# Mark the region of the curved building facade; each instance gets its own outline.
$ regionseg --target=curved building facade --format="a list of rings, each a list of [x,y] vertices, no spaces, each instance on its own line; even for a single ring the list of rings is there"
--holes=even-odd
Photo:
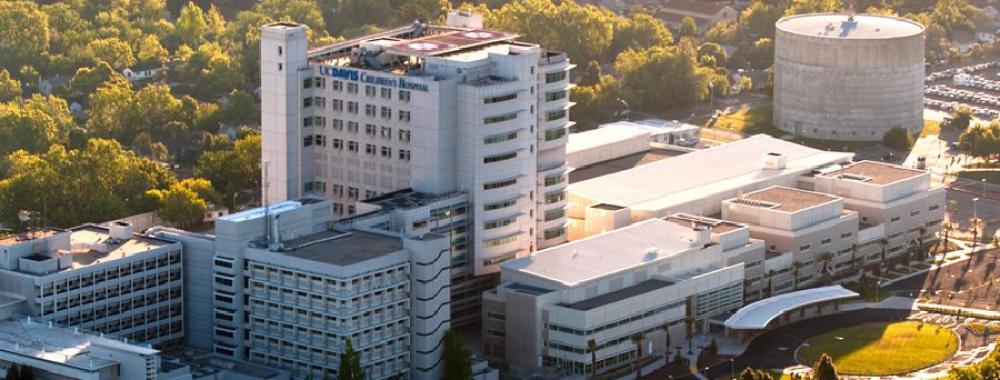
[[[891,127],[900,126],[914,132],[919,131],[923,123],[924,51],[924,26],[910,20],[887,16],[862,14],[851,16],[843,14],[822,13],[784,17],[776,23],[774,78],[774,123],[778,129],[804,137],[831,140],[879,140]]]

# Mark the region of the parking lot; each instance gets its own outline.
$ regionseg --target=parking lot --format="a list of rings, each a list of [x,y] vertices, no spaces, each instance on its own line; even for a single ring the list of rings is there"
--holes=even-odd
[[[989,120],[1000,118],[1000,60],[984,63],[949,69],[928,73],[925,82],[925,106],[930,109],[947,112],[951,112],[964,105],[969,107],[978,119]]]

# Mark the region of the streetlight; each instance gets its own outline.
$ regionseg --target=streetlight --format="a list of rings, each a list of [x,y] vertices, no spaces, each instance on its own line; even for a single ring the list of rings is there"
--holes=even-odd
[[[878,280],[877,281],[877,285],[875,291],[876,295],[875,300],[875,302],[879,302],[879,290],[881,286],[882,280],[880,279]]]
[[[729,361],[731,365],[731,379],[735,379],[735,367],[734,358],[730,358]]]
[[[621,112],[620,116],[624,118],[622,120],[628,121],[630,114],[630,107],[628,103],[624,100],[620,98],[615,99],[624,106],[624,108]]]

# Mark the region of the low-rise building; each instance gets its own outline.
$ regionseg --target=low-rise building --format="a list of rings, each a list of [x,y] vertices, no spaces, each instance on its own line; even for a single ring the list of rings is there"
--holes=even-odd
[[[141,346],[81,332],[77,329],[68,329],[55,326],[50,322],[43,322],[29,319],[11,319],[0,321],[0,364],[5,371],[14,365],[31,368],[36,378],[58,380],[68,379],[85,380],[124,380],[174,378],[170,373],[161,373],[159,351],[145,346]]]
[[[698,221],[681,216],[670,220],[653,219],[585,239],[542,250],[529,257],[514,260],[502,265],[501,285],[483,295],[483,336],[486,355],[516,367],[547,367],[562,368],[576,374],[591,374],[591,363],[595,358],[598,373],[633,363],[637,353],[633,337],[642,336],[643,352],[662,354],[667,332],[676,341],[682,339],[688,329],[694,330],[710,317],[735,310],[743,304],[744,262],[737,260],[731,263],[727,256],[763,255],[763,243],[750,239],[746,226],[729,223],[715,234],[702,225],[713,221]]]
[[[653,13],[667,25],[676,30],[681,24],[684,18],[691,17],[698,28],[699,33],[703,33],[719,22],[726,21],[735,21],[738,16],[738,12],[732,7],[721,2],[690,0],[670,0],[665,3],[657,3],[653,8]]]
[[[210,272],[198,272],[196,277],[210,277],[209,292],[204,289],[197,290],[212,297],[193,297],[198,303],[192,307],[204,310],[191,317],[208,321],[211,328],[210,344],[214,354],[290,370],[294,376],[336,376],[345,341],[350,340],[361,357],[361,364],[369,378],[436,378],[440,375],[443,333],[449,328],[449,268],[451,262],[449,240],[443,235],[431,233],[413,237],[374,228],[335,229],[332,219],[332,201],[303,198],[232,214],[217,219],[214,236],[200,236],[175,230],[159,229],[153,234],[182,242],[193,255],[211,258]],[[197,338],[198,343],[204,346],[206,338]]]
[[[114,222],[107,228],[87,224],[70,230],[42,229],[0,239],[0,291],[21,297],[25,301],[12,313],[30,316],[35,319],[65,327],[74,327],[161,347],[168,347],[182,344],[183,334],[182,246],[176,242],[134,234],[128,222]]]

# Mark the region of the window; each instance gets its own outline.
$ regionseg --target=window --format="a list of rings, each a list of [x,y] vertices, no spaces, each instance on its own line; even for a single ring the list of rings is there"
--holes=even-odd
[[[401,129],[398,132],[399,140],[405,142],[409,142],[410,140],[410,131]]]
[[[890,222],[896,222],[900,220],[902,218],[900,217],[892,217],[890,220]]]
[[[347,90],[349,94],[357,94],[358,92],[358,84],[349,82],[348,84],[347,82]]]
[[[556,185],[565,181],[565,176],[561,174],[556,174],[558,175],[547,176],[545,179],[545,183],[544,181],[545,186],[552,186]]]
[[[342,150],[343,148],[343,140],[342,140],[338,138],[334,138],[333,141],[332,147],[335,149]]]
[[[489,211],[501,209],[513,206],[517,203],[517,199],[511,199],[503,201],[492,203],[484,205],[484,211]]]
[[[380,109],[380,117],[387,120],[391,119],[392,115],[392,111],[391,108],[384,106],[383,105]]]
[[[335,91],[342,91],[343,89],[343,82],[340,80],[334,80],[332,83],[332,89]]]
[[[337,131],[342,131],[344,123],[342,119],[333,119],[332,124],[333,129]]]
[[[551,204],[559,202],[565,199],[565,194],[562,190],[553,192],[546,193],[545,198],[545,204]]]
[[[376,105],[366,104],[365,107],[365,115],[370,117],[374,117],[376,113]]]
[[[359,150],[359,146],[357,142],[353,141],[348,141],[348,151],[357,153]]]
[[[339,112],[343,111],[343,101],[339,99],[333,99],[332,102],[332,109]]]
[[[489,247],[493,247],[503,245],[515,241],[517,238],[517,234],[499,238],[485,241],[483,246]]]
[[[505,218],[489,221],[484,222],[484,229],[489,230],[504,227],[510,225],[516,221],[516,217],[508,217]]]
[[[558,90],[560,91],[549,92],[545,94],[545,101],[549,102],[552,101],[559,100],[565,98],[567,95],[567,91],[563,90]]]
[[[846,233],[842,233],[841,236],[842,240],[844,238],[850,238],[852,236],[852,232],[844,232]]]
[[[934,211],[939,209],[939,205],[933,205],[929,207],[929,211]]]
[[[920,214],[920,210],[914,210],[910,212],[911,217],[916,216]]]
[[[547,73],[546,76],[546,83],[551,83],[564,80],[566,77],[566,71],[558,71],[560,72]]]
[[[799,250],[802,251],[808,251],[811,247],[811,246],[807,244],[808,245],[803,245],[799,247]]]
[[[384,139],[391,139],[392,137],[392,129],[388,127],[381,127],[380,130],[380,137]]]
[[[303,98],[303,108],[309,108],[313,106],[313,98],[311,97],[305,97],[307,98]]]
[[[512,159],[517,157],[517,151],[513,152],[510,152],[502,154],[484,157],[483,162],[486,163],[490,163],[508,160]]]
[[[515,119],[517,116],[517,111],[512,113],[504,114],[505,115],[492,116],[484,118],[484,124],[492,124]]]
[[[380,91],[380,97],[384,99],[391,99],[392,97],[392,90],[388,88],[381,88]]]
[[[349,121],[347,124],[347,131],[353,133],[358,133],[359,129],[358,125],[359,126],[358,122],[354,121]]]
[[[484,183],[483,188],[484,190],[488,190],[501,188],[509,186],[516,184],[517,180],[516,178],[509,179],[498,181]]]
[[[339,184],[334,184],[332,187],[332,193],[338,196],[342,196],[343,194],[343,186]]]
[[[821,244],[824,245],[829,244],[832,240],[831,238],[821,239]]]
[[[517,98],[517,93],[510,94],[484,98],[484,104],[489,104],[502,102],[512,100]]]
[[[311,136],[306,136],[303,140],[303,146],[311,146],[313,142],[313,137]]]
[[[491,135],[484,138],[484,144],[491,144],[498,143],[511,140],[516,139],[519,133],[515,131],[513,132],[505,133],[501,134]]]
[[[565,109],[561,109],[559,110],[546,112],[545,119],[547,121],[551,121],[561,119],[565,117],[567,113]]]
[[[544,219],[546,222],[559,219],[564,217],[565,215],[565,209],[559,208],[561,209],[550,210],[546,211],[544,215]]]
[[[380,153],[381,157],[390,158],[392,157],[392,149],[389,147],[382,146],[381,148],[380,146]]]
[[[369,97],[374,97],[376,92],[375,89],[375,87],[370,85],[366,85],[365,88],[365,95]]]
[[[359,189],[354,187],[349,187],[348,190],[348,197],[353,199],[357,199],[359,196]]]
[[[401,101],[405,102],[409,102],[411,97],[410,95],[410,91],[406,90],[399,90],[398,93],[398,99]]]
[[[366,124],[365,129],[365,134],[369,136],[375,136],[376,132],[376,126],[372,124]]]
[[[306,89],[311,88],[313,83],[312,78],[307,78],[303,80],[303,88]]]
[[[545,140],[550,141],[555,140],[561,138],[566,135],[566,128],[555,128],[553,129],[549,129],[545,131]]]
[[[399,121],[408,122],[410,122],[411,118],[411,115],[409,111],[405,111],[402,110],[398,111],[398,117]]]
[[[370,144],[365,144],[366,148],[365,153],[370,155],[374,155],[376,150],[374,145]]]
[[[347,111],[350,113],[357,114],[358,112],[358,102],[348,101],[347,106]]]
[[[410,161],[410,151],[401,149],[400,148],[398,156],[400,160],[406,161]]]
[[[547,239],[545,240],[556,238],[565,234],[565,227],[555,227],[557,228],[548,229],[544,231],[544,239]]]

